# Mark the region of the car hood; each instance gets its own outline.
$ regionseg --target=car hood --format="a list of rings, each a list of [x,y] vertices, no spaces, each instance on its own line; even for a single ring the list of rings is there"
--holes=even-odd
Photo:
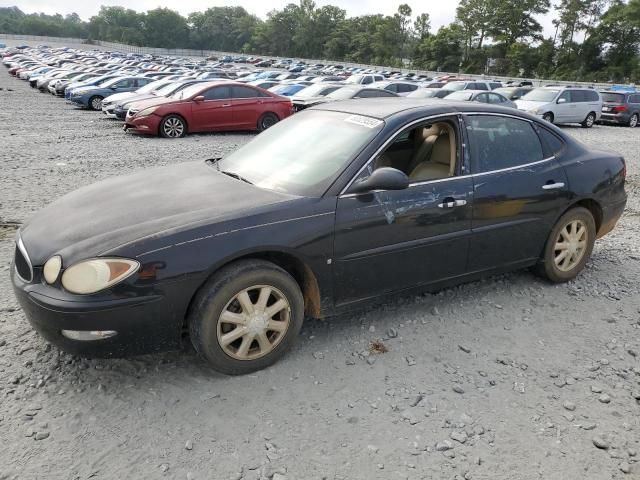
[[[128,104],[128,108],[136,110],[141,110],[145,108],[166,104],[177,103],[183,102],[186,100],[179,100],[166,97],[156,96],[145,100],[137,101],[132,102]]]
[[[157,168],[129,175],[116,177],[81,188],[55,201],[40,211],[20,228],[20,234],[33,265],[40,266],[53,255],[60,254],[65,265],[84,259],[114,252],[118,248],[146,238],[159,238],[165,233],[179,231],[207,223],[211,223],[245,215],[250,209],[287,201],[298,197],[259,188],[217,172],[216,168],[202,161],[198,161]]]
[[[535,101],[517,100],[515,103],[518,109],[528,111],[533,110],[541,106],[545,105],[550,102]]]
[[[102,101],[105,102],[110,103],[124,100],[134,95],[133,92],[122,92],[120,93],[116,93],[108,96]]]
[[[164,98],[166,97],[160,97],[153,94],[150,93],[146,94],[135,94],[131,96],[121,99],[117,102],[117,106],[127,106],[133,103],[136,103],[148,100],[152,100],[157,99]]]

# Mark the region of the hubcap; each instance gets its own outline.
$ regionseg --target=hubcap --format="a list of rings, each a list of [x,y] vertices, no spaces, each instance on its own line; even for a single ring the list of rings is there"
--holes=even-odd
[[[231,357],[240,360],[254,360],[272,352],[284,337],[290,323],[291,311],[289,303],[280,290],[268,285],[257,285],[245,289],[236,294],[227,304],[220,315],[217,327],[217,339],[224,352]]]
[[[591,115],[590,114],[587,118],[586,124],[589,126],[592,126],[594,122],[594,117]]]
[[[554,248],[554,263],[559,270],[566,272],[571,270],[580,263],[585,254],[587,243],[587,229],[585,224],[579,220],[574,220],[561,229],[557,238]]]
[[[633,115],[630,120],[630,125],[633,129],[634,128],[637,126],[638,121],[638,117],[637,115]]]
[[[274,125],[276,122],[274,118],[270,116],[268,116],[263,119],[262,124],[263,129],[266,129]]]
[[[92,102],[92,107],[96,110],[101,108],[102,101],[98,98],[94,98]]]
[[[179,119],[175,118],[168,118],[164,123],[163,129],[165,134],[170,137],[179,137],[183,134],[184,130],[183,123]]]

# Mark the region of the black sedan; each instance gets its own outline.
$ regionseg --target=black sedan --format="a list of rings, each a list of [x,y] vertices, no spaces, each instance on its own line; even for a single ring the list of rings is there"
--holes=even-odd
[[[459,103],[443,100],[391,98],[339,102],[309,109],[280,122],[225,158],[181,164],[110,179],[78,190],[52,203],[26,223],[17,234],[12,280],[18,300],[33,326],[48,340],[68,351],[91,356],[117,356],[179,348],[184,333],[216,370],[234,375],[254,371],[275,362],[294,342],[305,316],[319,318],[339,314],[390,294],[438,289],[493,273],[529,267],[553,282],[570,281],[584,268],[596,240],[614,228],[626,204],[624,160],[617,154],[589,150],[552,125],[520,111],[471,102]]]

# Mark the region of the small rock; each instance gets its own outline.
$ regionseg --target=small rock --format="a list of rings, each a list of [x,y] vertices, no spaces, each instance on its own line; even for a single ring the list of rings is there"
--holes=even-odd
[[[591,422],[589,422],[582,424],[581,427],[584,431],[585,430],[589,431],[595,429],[597,425],[595,423]]]
[[[408,365],[408,366],[412,366],[416,365],[416,361],[414,357],[412,356],[407,356],[405,359]]]
[[[185,444],[185,449],[188,450],[192,450],[193,448],[193,444],[192,440],[187,440]]]
[[[287,480],[285,475],[279,473],[275,473],[272,478],[272,480]]]
[[[368,356],[366,362],[367,364],[372,365],[376,362],[376,357],[374,356]]]
[[[458,348],[462,351],[466,353],[470,353],[471,351],[471,350],[468,346],[462,345],[458,345]]]
[[[167,472],[169,469],[169,465],[165,463],[164,463],[160,465],[160,468],[162,472]]]
[[[633,390],[631,394],[634,399],[639,400],[640,400],[640,390],[635,390],[634,392]]]
[[[601,437],[594,437],[592,440],[593,443],[597,448],[606,450],[609,449],[610,445],[606,440]]]
[[[622,462],[619,466],[620,471],[621,471],[626,474],[632,473],[631,472],[631,467],[629,463],[627,462]]]
[[[563,406],[566,410],[571,411],[575,411],[576,407],[575,403],[569,401],[565,401],[563,404]]]
[[[37,432],[35,435],[35,440],[43,440],[49,437],[50,433],[48,432]]]
[[[394,328],[389,328],[387,331],[387,336],[390,338],[396,338],[398,335],[398,331]]]
[[[598,394],[602,393],[603,390],[601,386],[597,385],[592,385],[591,387],[591,391],[594,393],[598,393]]]
[[[465,431],[453,431],[450,436],[451,438],[452,439],[460,443],[464,444],[467,440],[468,437]]]
[[[611,402],[611,400],[610,396],[606,394],[602,394],[598,399],[601,403],[607,404]]]
[[[369,330],[370,333],[374,333],[375,331],[376,330],[374,325],[371,325],[368,330]]]
[[[465,393],[464,389],[460,386],[458,385],[454,385],[452,388],[452,390],[456,393],[460,394],[464,394]]]
[[[437,307],[435,306],[433,306],[430,311],[431,314],[435,316],[441,315]]]
[[[445,451],[450,450],[454,447],[453,446],[452,442],[448,440],[443,440],[442,442],[438,442],[435,447],[436,451],[444,452]]]
[[[323,359],[324,357],[324,356],[323,352],[315,352],[312,354],[315,359]]]
[[[635,358],[636,357],[638,357],[638,352],[636,350],[629,348],[627,351],[629,355],[630,355]]]

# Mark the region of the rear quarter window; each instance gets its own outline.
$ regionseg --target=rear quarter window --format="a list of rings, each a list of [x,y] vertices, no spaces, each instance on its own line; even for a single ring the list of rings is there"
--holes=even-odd
[[[546,151],[545,157],[552,156],[559,157],[564,149],[565,145],[564,141],[560,139],[557,135],[551,132],[546,128],[542,126],[537,125],[538,132],[540,136]]]

